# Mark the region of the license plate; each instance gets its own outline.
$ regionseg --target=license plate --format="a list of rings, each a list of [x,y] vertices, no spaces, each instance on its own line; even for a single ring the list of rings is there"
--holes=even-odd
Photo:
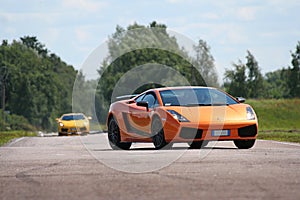
[[[78,130],[76,128],[72,128],[70,129],[72,132],[76,132]]]
[[[230,134],[230,130],[212,130],[212,136],[218,137],[221,136],[229,136]]]

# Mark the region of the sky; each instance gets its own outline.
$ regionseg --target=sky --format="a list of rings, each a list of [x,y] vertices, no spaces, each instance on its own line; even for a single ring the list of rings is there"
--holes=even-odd
[[[221,81],[225,70],[232,68],[232,63],[236,63],[240,60],[245,63],[247,49],[254,55],[263,73],[290,66],[291,58],[291,51],[295,51],[297,43],[300,39],[300,0],[212,0],[208,1],[200,0],[130,0],[126,1],[108,0],[0,0],[0,39],[9,41],[16,40],[24,36],[36,36],[41,43],[46,45],[47,49],[61,57],[66,63],[73,65],[76,69],[80,69],[87,58],[97,47],[107,41],[109,36],[114,33],[117,25],[125,27],[136,22],[143,25],[147,25],[154,20],[160,23],[166,24],[169,29],[187,37],[196,43],[200,39],[205,40],[208,44],[215,60],[215,64]]]

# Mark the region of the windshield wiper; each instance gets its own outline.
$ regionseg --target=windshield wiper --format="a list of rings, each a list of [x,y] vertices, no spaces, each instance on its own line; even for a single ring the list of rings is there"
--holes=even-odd
[[[209,103],[205,104],[202,104],[197,103],[193,104],[189,104],[183,105],[189,107],[202,106],[211,106],[213,105]]]
[[[216,103],[212,104],[212,106],[228,106],[230,104],[226,103]]]
[[[186,106],[189,107],[204,106],[227,106],[230,104],[224,103],[197,103],[199,104],[195,103],[193,104],[187,104],[182,106]]]

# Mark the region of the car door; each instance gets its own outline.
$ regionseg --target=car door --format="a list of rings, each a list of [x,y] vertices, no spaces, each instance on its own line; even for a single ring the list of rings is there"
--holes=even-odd
[[[148,110],[144,107],[135,105],[132,107],[131,108],[129,114],[129,120],[130,124],[134,131],[136,133],[141,135],[150,134],[151,130],[151,112],[153,111],[155,104],[156,106],[157,99],[154,93],[153,92],[149,92],[151,93],[148,93],[142,98],[137,101],[144,101],[148,102]]]

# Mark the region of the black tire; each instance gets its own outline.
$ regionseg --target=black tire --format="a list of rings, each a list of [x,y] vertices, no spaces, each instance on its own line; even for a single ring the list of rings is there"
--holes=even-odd
[[[207,146],[209,142],[210,141],[204,140],[202,146],[203,147]]]
[[[254,146],[255,143],[255,139],[250,139],[252,140],[234,140],[234,142],[235,146],[239,149],[248,149]]]
[[[152,140],[155,147],[155,149],[161,149],[166,146],[168,148],[169,148],[173,145],[170,144],[169,146],[168,144],[165,140],[164,132],[162,124],[159,118],[155,117],[152,122],[151,130],[152,136]]]
[[[59,136],[63,136],[63,134],[59,132],[58,135]]]
[[[188,143],[190,147],[190,149],[200,149],[202,147],[203,143],[203,141],[193,141],[195,142]]]
[[[108,130],[108,137],[109,143],[112,149],[116,150],[120,150],[120,149],[124,150],[128,150],[130,148],[132,143],[130,142],[121,142],[120,132],[119,127],[117,123],[114,118],[110,118],[112,119],[109,121]]]

